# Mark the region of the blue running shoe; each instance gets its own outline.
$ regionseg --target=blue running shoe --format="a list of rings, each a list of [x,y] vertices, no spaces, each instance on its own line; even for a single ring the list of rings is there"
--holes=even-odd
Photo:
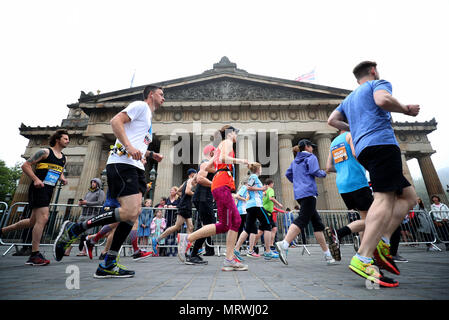
[[[109,265],[100,264],[97,269],[94,275],[94,278],[98,278],[102,279],[107,278],[129,278],[134,276],[136,272],[129,270],[128,270],[123,266],[118,263],[117,260],[112,260],[109,264]]]
[[[80,235],[75,233],[73,227],[77,224],[68,220],[62,224],[59,233],[54,243],[53,247],[53,251],[56,261],[61,261],[67,248],[74,242],[79,239]]]

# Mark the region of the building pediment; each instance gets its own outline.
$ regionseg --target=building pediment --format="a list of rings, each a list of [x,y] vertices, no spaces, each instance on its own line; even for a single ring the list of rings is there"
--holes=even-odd
[[[167,81],[153,83],[164,88],[166,103],[178,101],[257,101],[277,100],[281,101],[290,100],[328,100],[343,99],[351,92],[348,90],[277,78],[252,74],[238,68],[224,56],[219,63],[214,64],[213,69],[207,70],[201,74]],[[116,102],[129,102],[142,99],[142,92],[145,86],[136,87],[97,95],[90,95],[82,93],[79,100],[80,104]]]

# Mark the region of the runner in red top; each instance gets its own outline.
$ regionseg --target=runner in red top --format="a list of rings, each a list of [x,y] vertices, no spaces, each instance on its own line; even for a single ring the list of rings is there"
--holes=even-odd
[[[222,269],[224,271],[244,271],[249,270],[247,266],[240,263],[234,256],[234,249],[241,221],[240,215],[238,211],[232,196],[231,191],[235,190],[235,184],[233,174],[233,164],[243,164],[248,165],[248,159],[238,159],[234,157],[233,145],[236,141],[238,130],[231,126],[226,125],[219,131],[222,141],[217,148],[213,157],[206,166],[206,170],[215,173],[212,183],[211,190],[217,206],[218,223],[207,225],[189,235],[180,233],[178,247],[178,255],[184,256],[187,244],[201,238],[205,238],[213,235],[227,232],[226,245],[226,257]]]

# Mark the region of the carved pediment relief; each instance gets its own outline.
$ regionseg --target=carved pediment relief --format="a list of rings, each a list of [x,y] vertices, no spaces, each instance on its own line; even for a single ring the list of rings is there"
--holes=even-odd
[[[334,95],[305,90],[266,84],[227,78],[223,78],[191,84],[189,84],[178,87],[167,88],[164,93],[166,101],[220,101],[224,100],[231,101],[277,100],[291,100],[314,99],[341,99],[341,96]]]

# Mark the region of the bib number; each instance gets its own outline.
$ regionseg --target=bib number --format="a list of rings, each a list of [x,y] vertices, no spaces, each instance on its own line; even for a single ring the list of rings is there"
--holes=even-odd
[[[47,174],[43,182],[44,184],[52,186],[55,186],[57,182],[58,181],[61,174],[60,172],[49,169]]]
[[[333,158],[335,164],[340,163],[348,159],[348,157],[344,143],[341,143],[331,148],[331,150]]]

